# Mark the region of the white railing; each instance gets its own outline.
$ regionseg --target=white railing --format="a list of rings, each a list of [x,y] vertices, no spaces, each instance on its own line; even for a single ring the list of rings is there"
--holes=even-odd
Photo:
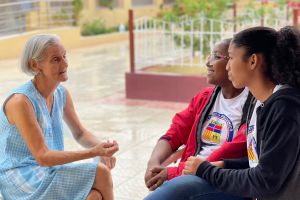
[[[74,18],[72,0],[31,0],[27,1],[22,1],[7,3],[0,3],[0,36],[13,34],[16,33],[20,33],[32,30],[63,26],[72,26],[74,23]]]
[[[196,19],[191,19],[187,17],[183,17],[180,22],[171,22],[143,17],[135,20],[134,23],[135,27],[134,31],[135,35],[135,63],[136,69],[140,69],[146,67],[159,65],[178,66],[204,66],[205,59],[216,42],[226,38],[231,38],[234,33],[234,22],[210,19],[200,16]],[[259,26],[262,22],[259,20],[250,20],[242,22],[236,23],[236,29],[237,31],[254,26]],[[278,28],[291,23],[285,20],[273,19],[265,19],[264,25]]]

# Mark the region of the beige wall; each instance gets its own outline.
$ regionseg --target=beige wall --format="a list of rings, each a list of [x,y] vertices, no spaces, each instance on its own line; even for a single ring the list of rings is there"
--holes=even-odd
[[[27,40],[34,35],[37,34],[49,33],[56,34],[60,36],[64,45],[67,49],[72,48],[76,48],[93,45],[98,45],[102,44],[128,40],[128,32],[120,33],[114,33],[96,36],[86,37],[81,37],[80,32],[80,27],[67,27],[65,28],[61,28],[45,30],[33,31],[22,34],[8,36],[6,37],[0,37],[0,59],[15,58],[20,56],[23,48]]]
[[[136,18],[144,16],[153,16],[151,17],[157,16],[157,15],[160,11],[160,7],[163,2],[163,0],[153,0],[153,5],[146,6],[132,7],[132,0],[120,0],[121,7],[112,9],[98,7],[96,1],[98,0],[85,0],[85,5],[84,9],[81,14],[81,20],[80,24],[90,21],[94,19],[103,19],[107,27],[117,26],[121,24],[126,24],[128,21],[128,10],[132,8],[134,11],[134,15]]]
[[[95,19],[102,19],[107,27],[119,26],[121,24],[127,24],[128,20],[128,9],[134,9],[134,15],[137,19],[139,17],[146,16],[155,17],[161,10],[160,8],[164,0],[153,0],[153,5],[141,6],[132,6],[132,0],[119,0],[120,7],[112,9],[102,7],[98,6],[98,0],[83,0],[84,4],[84,7],[80,15],[80,20],[79,24],[82,24],[91,21]],[[48,20],[47,15],[40,15],[40,13],[47,13],[49,8],[47,7],[48,5],[43,1],[39,1],[39,11],[31,11],[26,15],[27,31],[36,30],[37,27],[42,28],[47,28]]]
[[[0,55],[0,59],[13,58],[20,56],[22,50],[26,41],[35,34],[48,33],[53,33],[57,34],[61,37],[64,44],[67,48],[74,48],[86,46],[91,45],[95,45],[119,41],[123,41],[128,40],[128,33],[115,33],[96,36],[88,37],[81,37],[79,27],[70,27],[51,29],[42,26],[39,28],[46,28],[45,30],[32,31],[31,27],[36,27],[39,19],[36,12],[29,12],[26,17],[28,30],[26,30],[31,32],[24,33],[20,35],[13,35],[5,37],[0,37],[0,52],[2,52]],[[82,22],[89,20],[96,19],[103,19],[108,27],[115,26],[122,24],[127,24],[128,20],[128,10],[132,8],[134,11],[134,15],[136,18],[144,16],[156,16],[160,11],[160,6],[164,0],[153,0],[153,5],[147,6],[132,7],[132,0],[120,0],[122,3],[122,7],[113,9],[114,10],[103,8],[97,7],[96,0],[84,0],[84,9],[81,14],[81,18]],[[42,1],[40,5],[43,10],[47,10],[46,6]],[[12,48],[6,48],[8,47],[14,47]]]

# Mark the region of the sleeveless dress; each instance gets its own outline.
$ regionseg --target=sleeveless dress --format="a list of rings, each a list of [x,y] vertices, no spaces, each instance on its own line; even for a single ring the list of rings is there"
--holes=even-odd
[[[3,110],[3,106],[1,106],[0,115],[0,189],[3,196],[4,200],[85,200],[91,189],[95,178],[97,163],[72,163],[50,167],[39,166],[37,162],[27,147],[20,134],[16,126],[10,124]],[[54,99],[51,116],[48,110],[45,100],[35,87],[31,80],[12,92],[9,96],[16,93],[23,94],[29,99],[33,106],[37,120],[41,128],[47,145],[49,150],[64,151],[63,136],[63,111],[66,101],[65,88],[60,84],[54,92]]]

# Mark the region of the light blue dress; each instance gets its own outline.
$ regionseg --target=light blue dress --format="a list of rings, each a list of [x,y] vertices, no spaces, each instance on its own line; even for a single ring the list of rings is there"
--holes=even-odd
[[[85,200],[92,187],[95,178],[97,163],[73,163],[49,167],[45,167],[39,166],[37,162],[30,152],[23,140],[17,128],[9,123],[3,110],[3,106],[1,106],[0,115],[0,189],[3,196],[4,200]],[[20,93],[26,96],[32,102],[37,120],[42,130],[47,145],[50,150],[56,150],[60,151],[64,150],[63,137],[63,110],[66,100],[65,90],[63,86],[59,85],[54,94],[54,102],[51,116],[49,113],[46,103],[44,99],[35,87],[31,80],[20,87],[14,90],[9,96],[16,93]]]

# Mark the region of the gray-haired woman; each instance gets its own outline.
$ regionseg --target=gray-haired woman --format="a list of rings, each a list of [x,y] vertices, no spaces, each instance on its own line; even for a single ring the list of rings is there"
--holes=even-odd
[[[66,56],[66,51],[59,38],[55,35],[37,35],[28,40],[25,46],[21,62],[21,67],[24,72],[34,76],[31,80],[11,92],[0,110],[0,153],[0,186],[4,199],[9,200],[27,199],[25,200],[48,199],[102,199],[109,200],[113,199],[113,189],[110,168],[114,167],[115,161],[113,155],[118,149],[118,142],[101,142],[81,124],[75,111],[70,94],[66,88],[60,84],[68,79],[67,71],[68,67]],[[82,145],[89,149],[77,151],[64,151],[63,138],[63,120],[67,123],[75,139]],[[76,161],[90,158],[101,155],[103,163],[71,163]]]

